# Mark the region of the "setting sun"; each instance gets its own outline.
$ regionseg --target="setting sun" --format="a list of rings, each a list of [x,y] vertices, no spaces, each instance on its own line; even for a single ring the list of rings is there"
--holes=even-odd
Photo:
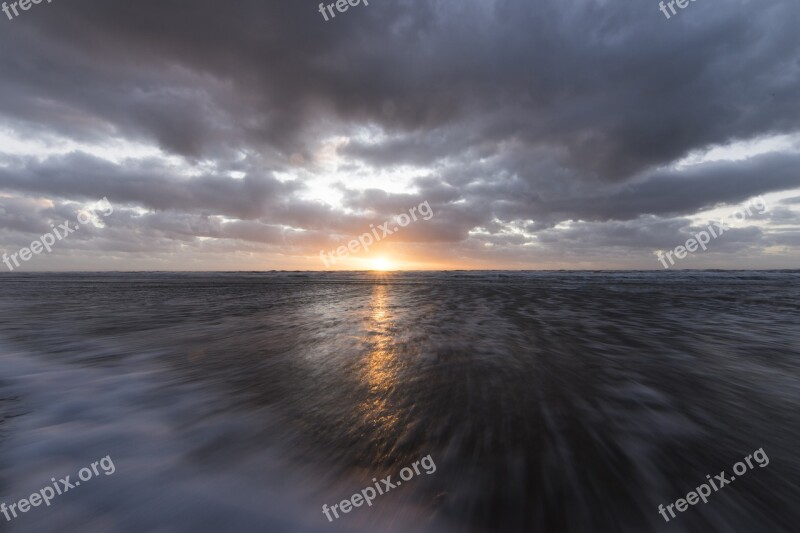
[[[386,271],[391,269],[391,265],[389,261],[384,258],[378,258],[372,261],[372,269],[378,271]]]

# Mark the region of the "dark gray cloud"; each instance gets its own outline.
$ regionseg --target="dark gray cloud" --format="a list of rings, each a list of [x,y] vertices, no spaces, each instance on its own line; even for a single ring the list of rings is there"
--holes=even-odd
[[[667,22],[654,6],[647,3],[612,4],[593,0],[526,2],[521,0],[388,2],[365,7],[325,23],[310,2],[238,0],[221,7],[218,2],[146,2],[133,5],[118,1],[75,0],[30,12],[3,28],[3,58],[2,110],[10,115],[37,122],[46,114],[74,132],[76,113],[88,119],[82,126],[90,136],[98,130],[90,118],[136,134],[146,134],[178,153],[199,155],[222,144],[245,142],[252,146],[289,147],[326,112],[342,120],[375,122],[396,133],[416,136],[388,143],[391,156],[380,160],[431,160],[490,142],[514,139],[532,145],[545,144],[563,147],[570,164],[615,180],[655,164],[666,163],[697,147],[773,132],[796,131],[800,117],[797,98],[800,36],[795,32],[800,6],[786,1],[699,3]],[[389,117],[384,109],[388,101],[397,110]],[[437,149],[420,149],[432,137]]]
[[[250,250],[296,253],[336,243],[427,199],[437,216],[424,225],[413,225],[395,237],[399,245],[451,243],[467,254],[490,248],[510,261],[532,244],[601,251],[624,245],[643,251],[672,241],[694,213],[717,206],[737,204],[755,195],[799,189],[798,152],[782,151],[739,160],[675,166],[680,159],[712,146],[800,131],[800,3],[783,0],[697,2],[667,22],[654,2],[479,0],[401,0],[369,4],[325,23],[314,2],[243,0],[220,2],[73,0],[38,6],[12,21],[0,20],[0,127],[20,140],[58,137],[91,144],[112,139],[158,145],[164,157],[132,158],[116,163],[77,151],[56,156],[0,155],[0,225],[9,242],[42,229],[36,202],[50,200],[59,209],[106,196],[122,208],[109,222],[103,247],[166,251],[188,245],[212,250],[214,241],[234,241]],[[342,206],[308,200],[310,180],[326,172],[319,147],[332,136],[349,137],[338,150],[342,171],[361,172],[408,167],[413,188],[401,194],[386,193],[379,180],[367,188],[341,182]],[[775,224],[798,223],[789,207],[772,215]],[[770,234],[756,228],[749,236],[767,247]],[[559,223],[581,221],[567,230]]]
[[[0,168],[0,186],[6,189],[74,199],[91,199],[107,197],[121,203],[132,203],[158,210],[172,209],[204,211],[245,219],[256,218],[263,215],[270,207],[280,203],[281,197],[297,189],[296,185],[282,183],[270,176],[246,176],[242,179],[209,175],[182,179],[155,161],[128,162],[124,165],[116,165],[105,160],[79,153],[49,158],[42,161],[29,159],[19,160],[5,168]]]

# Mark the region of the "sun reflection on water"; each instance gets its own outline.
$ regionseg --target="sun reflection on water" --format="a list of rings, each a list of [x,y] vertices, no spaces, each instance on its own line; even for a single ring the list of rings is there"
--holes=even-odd
[[[368,426],[374,429],[381,440],[390,436],[397,430],[399,422],[398,413],[391,399],[397,384],[400,366],[394,332],[396,326],[391,312],[389,290],[386,284],[378,282],[374,287],[367,320],[367,337],[364,341],[371,347],[364,362],[362,379],[368,389],[367,399],[360,404],[359,408]]]

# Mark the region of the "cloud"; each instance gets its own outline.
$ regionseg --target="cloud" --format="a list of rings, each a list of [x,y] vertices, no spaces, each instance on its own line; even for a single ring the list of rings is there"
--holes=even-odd
[[[283,183],[270,176],[246,176],[242,179],[213,175],[184,178],[176,176],[174,171],[156,162],[148,160],[117,165],[99,158],[79,153],[74,153],[63,156],[51,157],[41,161],[29,158],[16,160],[14,164],[0,169],[0,186],[7,190],[21,191],[74,199],[95,199],[105,197],[119,203],[130,203],[157,210],[209,211],[217,214],[247,219],[263,216],[269,208],[279,203],[281,196],[297,189],[297,185]]]
[[[26,13],[0,33],[0,127],[22,143],[53,144],[53,139],[99,146],[109,141],[152,147],[151,156],[130,155],[117,161],[76,150],[59,153],[6,153],[0,146],[0,223],[8,235],[39,231],[37,201],[61,206],[103,198],[125,207],[107,231],[131,250],[174,250],[176,265],[185,246],[212,251],[216,240],[265,254],[303,254],[364,232],[366,228],[427,199],[437,216],[396,235],[397,247],[419,245],[413,253],[435,257],[446,242],[457,258],[486,253],[535,263],[535,246],[576,246],[601,263],[621,241],[645,254],[684,221],[704,210],[738,203],[752,196],[800,189],[798,152],[785,148],[746,158],[678,164],[688,156],[721,146],[800,132],[799,4],[779,0],[699,2],[667,22],[655,4],[544,0],[405,0],[371,5],[326,23],[311,3],[244,0],[225,5],[207,0],[132,4],[116,0],[73,0]],[[392,193],[379,176],[409,174],[407,191]],[[772,243],[769,226],[750,235],[765,251]],[[795,211],[785,210],[770,223],[797,224]],[[336,200],[313,188],[321,183],[342,196]],[[327,152],[333,138],[346,139]],[[358,174],[358,186],[346,178]]]

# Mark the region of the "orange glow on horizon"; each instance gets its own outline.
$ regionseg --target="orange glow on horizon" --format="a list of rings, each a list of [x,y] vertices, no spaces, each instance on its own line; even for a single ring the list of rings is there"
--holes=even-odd
[[[372,270],[378,271],[382,271],[395,270],[394,265],[388,259],[381,257],[375,259],[371,261]]]

